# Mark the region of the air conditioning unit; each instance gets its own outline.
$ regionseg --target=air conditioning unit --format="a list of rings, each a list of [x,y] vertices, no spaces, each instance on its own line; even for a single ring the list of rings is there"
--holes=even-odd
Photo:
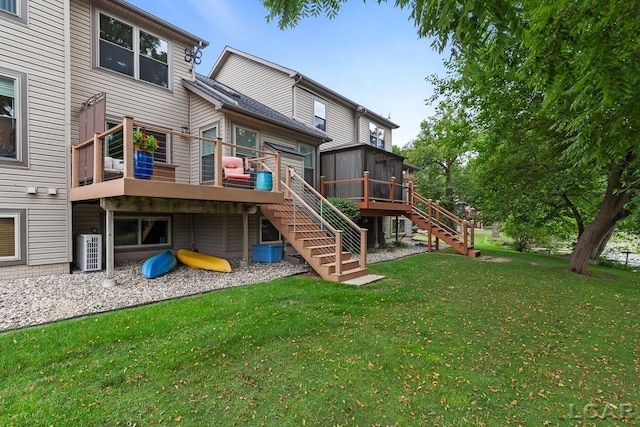
[[[94,271],[102,269],[102,235],[98,234],[79,234],[76,239],[76,264],[79,269],[83,271]]]

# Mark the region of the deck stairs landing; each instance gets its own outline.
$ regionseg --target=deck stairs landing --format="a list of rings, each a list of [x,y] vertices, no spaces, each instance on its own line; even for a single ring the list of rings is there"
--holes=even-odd
[[[404,213],[404,215],[428,233],[428,250],[431,251],[431,244],[432,236],[443,241],[462,254],[472,257],[479,257],[481,251],[474,249],[474,223],[464,220],[445,209],[437,202],[425,198],[412,191],[409,205],[411,209]]]
[[[273,204],[264,204],[260,206],[261,212],[295,249],[323,279],[336,282],[344,282],[368,275],[366,264],[366,229],[362,229],[351,221],[290,168],[282,185],[285,193],[285,203]]]

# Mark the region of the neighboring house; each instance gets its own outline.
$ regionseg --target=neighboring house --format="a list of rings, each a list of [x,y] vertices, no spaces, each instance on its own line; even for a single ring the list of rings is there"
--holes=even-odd
[[[370,244],[382,243],[385,237],[391,237],[392,225],[390,218],[397,206],[379,203],[389,200],[389,184],[372,183],[370,202],[364,203],[363,182],[364,171],[370,172],[367,178],[388,183],[395,177],[397,202],[401,201],[403,177],[402,157],[392,153],[392,130],[399,126],[395,123],[297,71],[230,47],[226,47],[213,67],[209,76],[240,91],[253,98],[298,121],[325,131],[332,140],[320,146],[320,173],[327,182],[360,179],[361,183],[345,185],[337,184],[321,190],[329,197],[349,198],[360,202],[362,222],[369,230]],[[317,187],[321,186],[317,172],[309,173],[307,181]],[[300,143],[299,149],[305,151],[305,145]]]
[[[69,10],[48,0],[0,0],[0,32],[2,39],[0,46],[0,279],[68,272],[71,254],[70,239],[70,212],[67,200],[68,156],[70,134],[68,124],[70,106],[68,77],[70,68],[68,51],[69,41],[67,37]]]

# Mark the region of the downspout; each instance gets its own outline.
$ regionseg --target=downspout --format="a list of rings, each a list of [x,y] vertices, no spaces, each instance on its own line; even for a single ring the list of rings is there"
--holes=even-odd
[[[70,0],[63,0],[64,20],[64,65],[64,85],[65,89],[64,104],[65,130],[64,128],[65,147],[66,157],[65,155],[66,188],[68,189],[72,187],[71,178],[71,167],[70,148],[72,144],[71,139],[71,45],[70,28],[71,28],[70,5]],[[68,191],[66,191],[67,202],[66,206],[67,212],[66,216],[67,232],[67,258],[69,262],[73,262],[73,247],[74,243],[73,234],[73,206],[68,197]]]
[[[302,75],[298,74],[294,76],[291,76],[295,78],[294,82],[292,86],[292,106],[291,117],[294,118],[296,117],[296,102],[295,89],[298,84],[302,79]]]

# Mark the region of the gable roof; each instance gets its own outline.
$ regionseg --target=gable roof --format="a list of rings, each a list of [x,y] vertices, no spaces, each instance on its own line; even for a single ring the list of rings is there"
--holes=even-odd
[[[215,77],[227,60],[232,55],[238,55],[286,74],[291,78],[310,87],[319,92],[323,93],[337,101],[357,111],[379,123],[392,129],[396,129],[400,126],[390,120],[374,112],[331,89],[295,70],[283,66],[253,55],[228,46],[226,46],[209,73],[209,77]]]
[[[118,11],[122,12],[128,16],[136,18],[138,20],[146,21],[156,28],[162,31],[169,31],[183,39],[183,40],[201,48],[206,48],[209,44],[209,42],[178,27],[150,13],[123,0],[93,0],[97,3]]]
[[[215,80],[196,73],[196,80],[194,81],[183,79],[183,86],[187,89],[210,102],[217,108],[222,108],[237,112],[295,131],[305,134],[311,137],[319,139],[323,142],[331,141],[331,138],[324,132],[280,113],[273,109]]]

